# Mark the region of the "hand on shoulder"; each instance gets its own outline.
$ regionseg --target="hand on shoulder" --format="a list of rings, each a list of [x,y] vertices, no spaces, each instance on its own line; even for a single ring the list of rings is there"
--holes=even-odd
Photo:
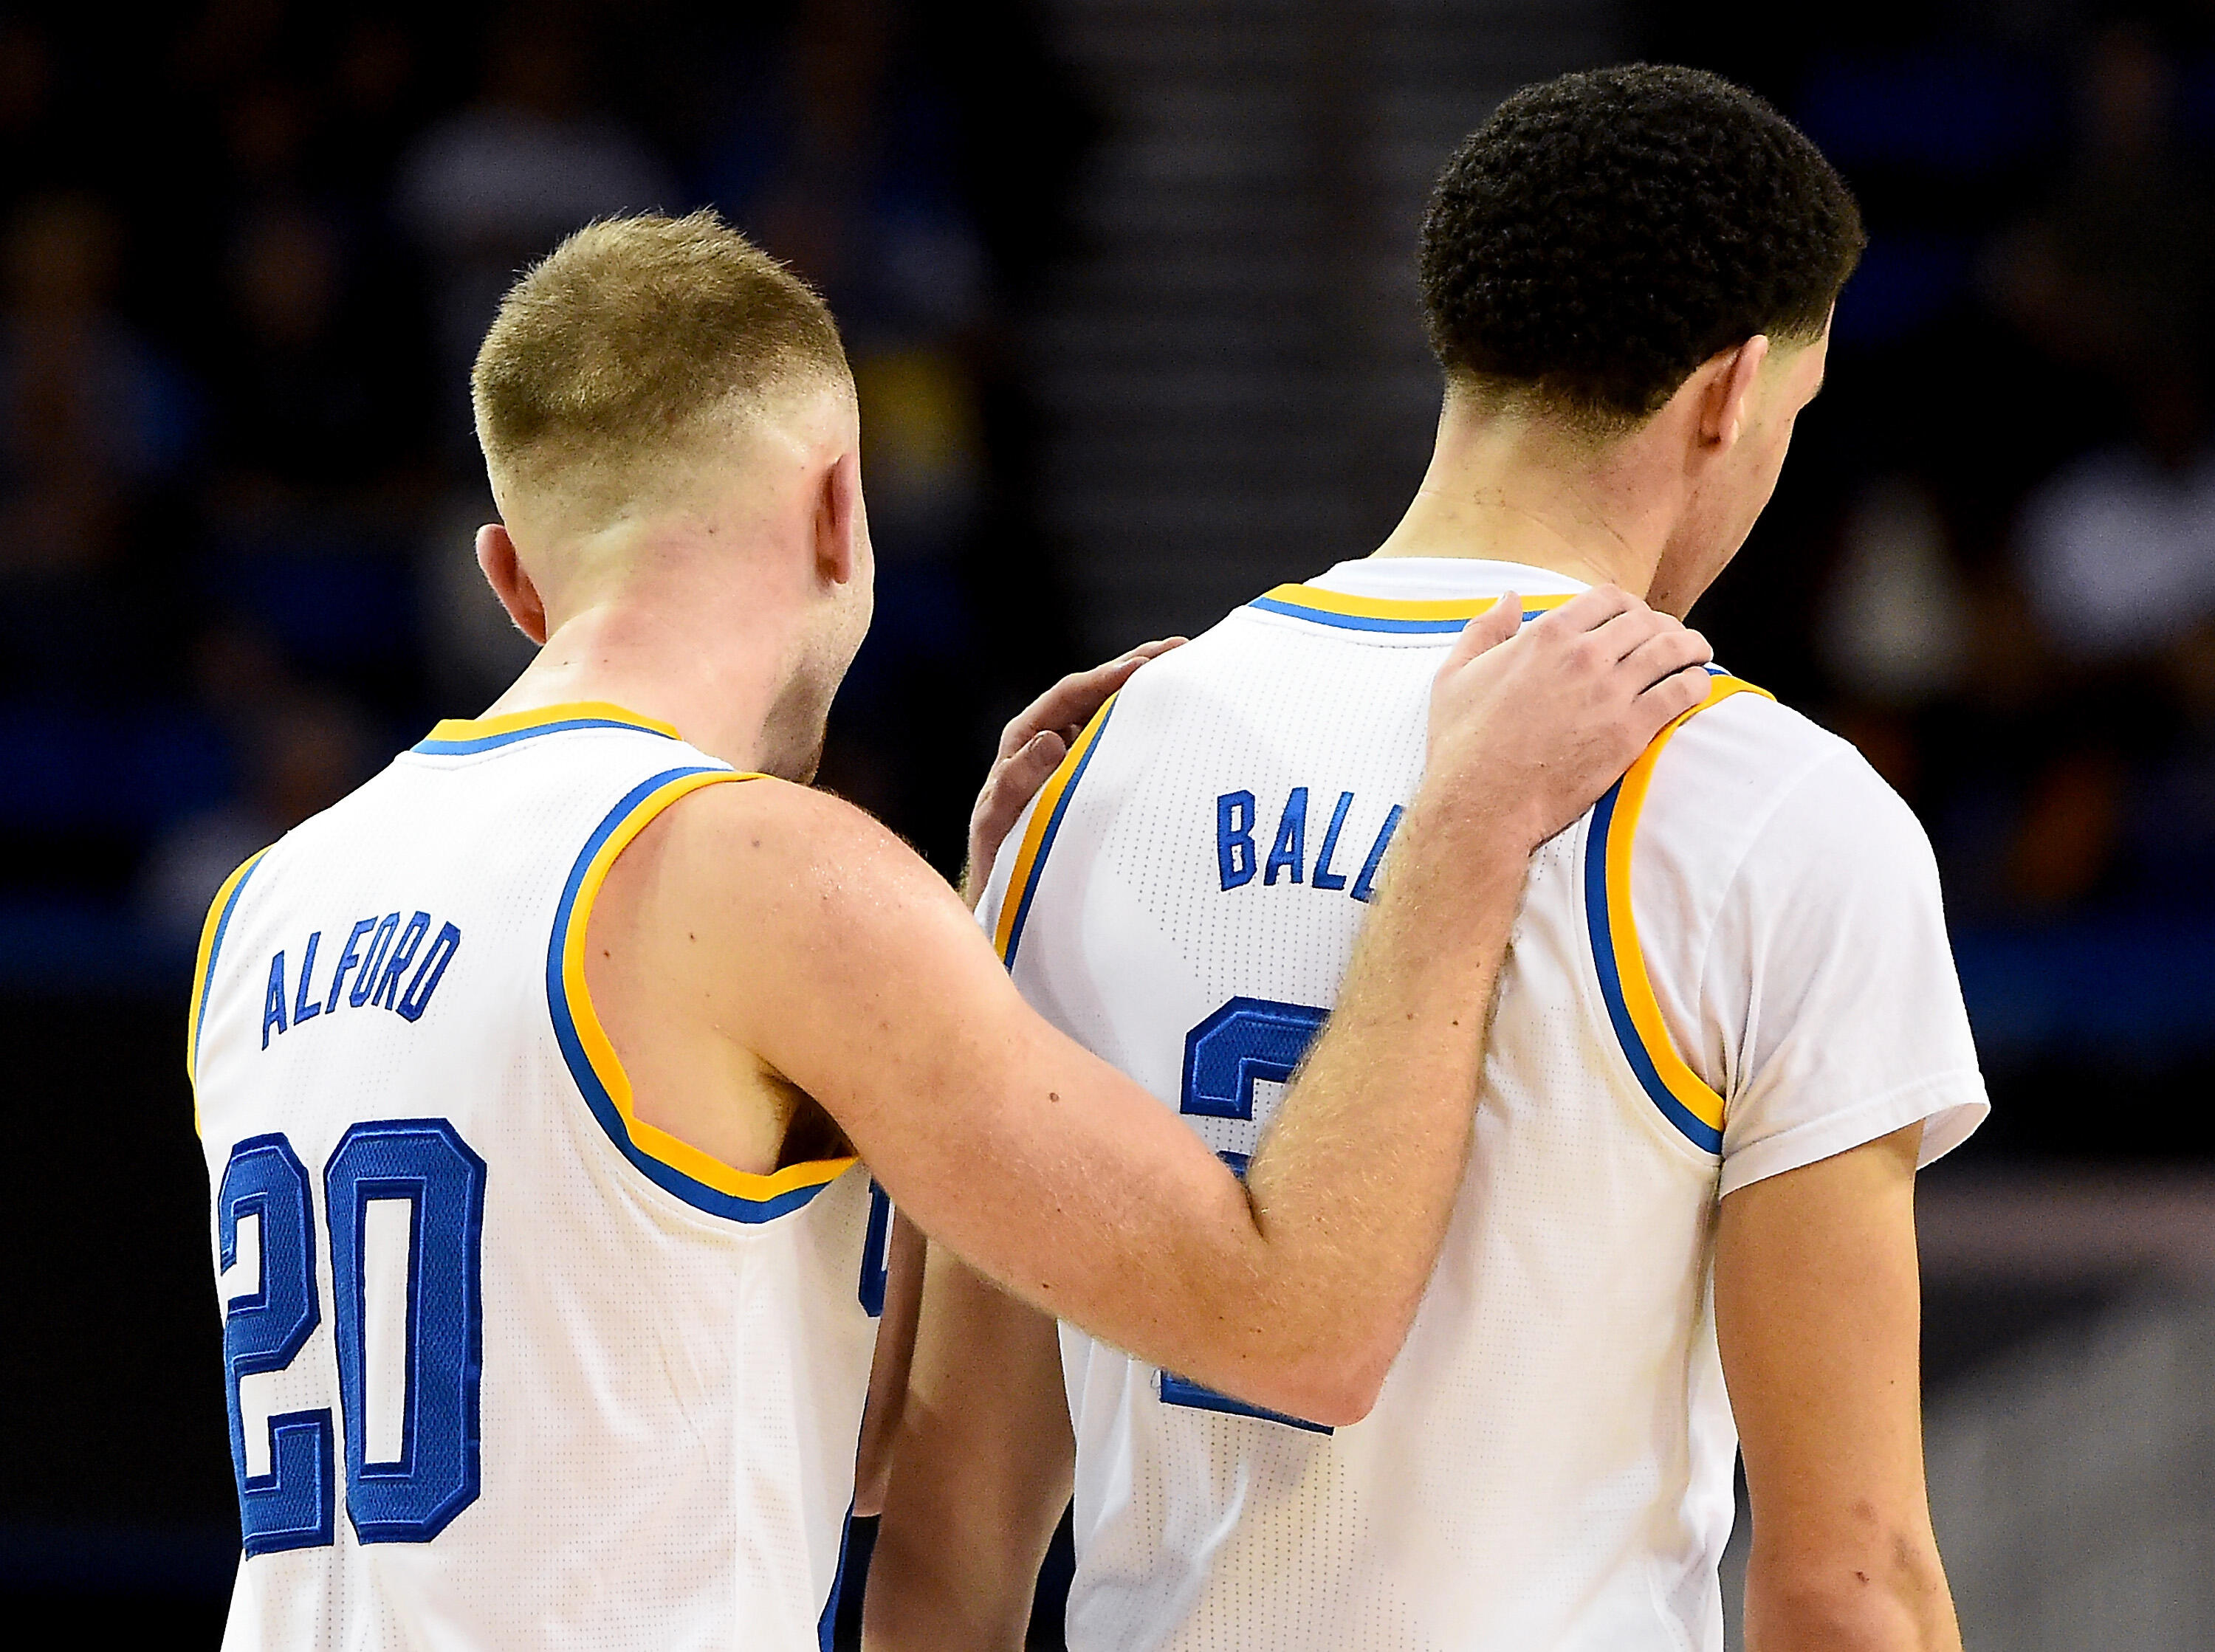
[[[1702,703],[1709,690],[1711,650],[1703,636],[1611,585],[1592,588],[1525,626],[1519,597],[1512,592],[1469,625],[1434,680],[1425,794],[1455,817],[1482,820],[1489,830],[1510,829],[1526,852],[1560,831],[1589,808],[1669,722]]]

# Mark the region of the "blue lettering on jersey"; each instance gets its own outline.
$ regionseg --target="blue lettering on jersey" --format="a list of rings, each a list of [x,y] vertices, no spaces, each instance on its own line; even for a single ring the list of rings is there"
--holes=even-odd
[[[436,988],[461,940],[461,933],[453,923],[444,924],[414,976],[399,1000],[396,1012],[411,1023],[420,1019]]]
[[[292,1013],[293,1024],[297,1027],[322,1013],[322,1006],[311,997],[310,985],[321,932],[317,931],[309,936],[303,957],[297,997]]]
[[[1353,800],[1353,793],[1342,791],[1337,802],[1321,847],[1313,874],[1313,886],[1318,890],[1335,890],[1346,888],[1347,878],[1331,871],[1331,862],[1347,817]]]
[[[360,938],[375,928],[377,921],[374,916],[357,921],[350,932],[336,965],[327,1001],[322,1006],[325,1011],[335,1011],[347,975],[359,967],[361,960],[358,947]]]
[[[261,1027],[261,1048],[267,1049],[273,1031],[279,1035],[328,1012],[335,1013],[342,1000],[353,1009],[374,1005],[392,1010],[410,1024],[420,1020],[462,942],[462,931],[450,921],[440,927],[426,949],[422,945],[433,925],[429,913],[417,910],[402,930],[396,910],[380,918],[373,915],[353,921],[334,970],[327,994],[316,994],[311,982],[322,931],[310,933],[303,949],[298,982],[287,1003],[285,951],[276,951],[270,962]]]
[[[1220,887],[1226,892],[1253,882],[1259,872],[1264,887],[1275,886],[1284,873],[1290,884],[1302,884],[1306,867],[1304,841],[1311,788],[1303,785],[1289,790],[1267,860],[1259,856],[1255,832],[1260,817],[1255,793],[1243,789],[1221,793],[1217,798],[1217,842]],[[1311,871],[1310,887],[1329,892],[1343,891],[1363,903],[1373,899],[1376,878],[1405,809],[1396,804],[1388,811],[1349,889],[1347,874],[1335,868],[1335,860],[1356,802],[1353,792],[1340,792]]]
[[[285,1006],[285,954],[280,948],[272,958],[265,995],[265,1005],[261,1032],[261,1048],[267,1049],[272,1027],[281,1035],[288,1026]]]
[[[377,1006],[388,1008],[396,1007],[399,981],[414,958],[429,927],[430,916],[426,912],[416,911],[402,933],[371,1000]]]
[[[1241,790],[1218,796],[1217,832],[1221,889],[1227,891],[1251,881],[1257,869],[1255,845],[1252,835],[1256,818],[1255,794]]]
[[[1291,882],[1298,884],[1303,881],[1304,831],[1309,790],[1305,786],[1292,788],[1264,872],[1264,887],[1275,885],[1280,871],[1289,870]]]
[[[401,914],[395,912],[389,915],[377,925],[367,957],[356,977],[355,984],[348,994],[348,1004],[358,1009],[366,1005],[377,983],[377,972],[397,931]]]
[[[1404,812],[1403,807],[1396,805],[1390,811],[1362,866],[1355,884],[1349,892],[1352,898],[1365,902],[1371,900],[1374,891],[1374,878],[1395,831]]]

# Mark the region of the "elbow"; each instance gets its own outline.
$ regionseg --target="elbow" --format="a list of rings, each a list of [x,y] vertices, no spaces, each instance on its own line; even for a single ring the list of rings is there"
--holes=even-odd
[[[1347,1427],[1363,1421],[1371,1413],[1379,1398],[1390,1361],[1368,1358],[1342,1360],[1321,1393],[1313,1420],[1332,1428]]]
[[[1374,1408],[1378,1390],[1372,1387],[1365,1390],[1349,1389],[1328,1397],[1324,1404],[1308,1408],[1310,1414],[1304,1419],[1333,1429],[1349,1427],[1364,1420]]]
[[[1298,1420],[1335,1429],[1361,1422],[1374,1410],[1396,1350],[1338,1348],[1312,1351],[1287,1363],[1278,1380],[1267,1385],[1267,1392],[1252,1396],[1252,1403]]]
[[[1958,1652],[1960,1643],[1948,1589],[1936,1552],[1905,1554],[1900,1545],[1886,1564],[1868,1559],[1824,1566],[1757,1569],[1748,1582],[1748,1619],[1762,1628],[1760,1643],[1836,1649],[1836,1652]]]

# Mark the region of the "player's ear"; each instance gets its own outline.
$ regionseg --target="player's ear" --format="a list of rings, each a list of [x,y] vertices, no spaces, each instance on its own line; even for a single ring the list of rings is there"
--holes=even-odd
[[[1696,376],[1706,379],[1700,397],[1700,435],[1703,443],[1722,451],[1734,445],[1747,420],[1758,382],[1759,370],[1770,351],[1770,341],[1766,334],[1757,334],[1733,350],[1720,352],[1702,366]]]
[[[857,449],[849,448],[825,470],[819,486],[814,516],[814,551],[819,578],[831,584],[845,584],[854,581],[861,563],[861,550],[865,528]]]
[[[533,644],[543,646],[547,634],[544,604],[522,562],[509,531],[500,523],[480,527],[476,540],[476,563],[513,622]]]

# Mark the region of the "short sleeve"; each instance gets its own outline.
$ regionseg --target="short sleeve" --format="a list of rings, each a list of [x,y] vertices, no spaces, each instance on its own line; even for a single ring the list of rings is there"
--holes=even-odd
[[[1801,773],[1746,844],[1711,930],[1698,991],[1703,1022],[1736,1023],[1726,1103],[1721,1195],[1923,1122],[1922,1163],[1927,1164],[1962,1142],[1990,1111],[1945,927],[1937,872],[1925,833],[1904,803],[1852,749],[1843,744]]]

